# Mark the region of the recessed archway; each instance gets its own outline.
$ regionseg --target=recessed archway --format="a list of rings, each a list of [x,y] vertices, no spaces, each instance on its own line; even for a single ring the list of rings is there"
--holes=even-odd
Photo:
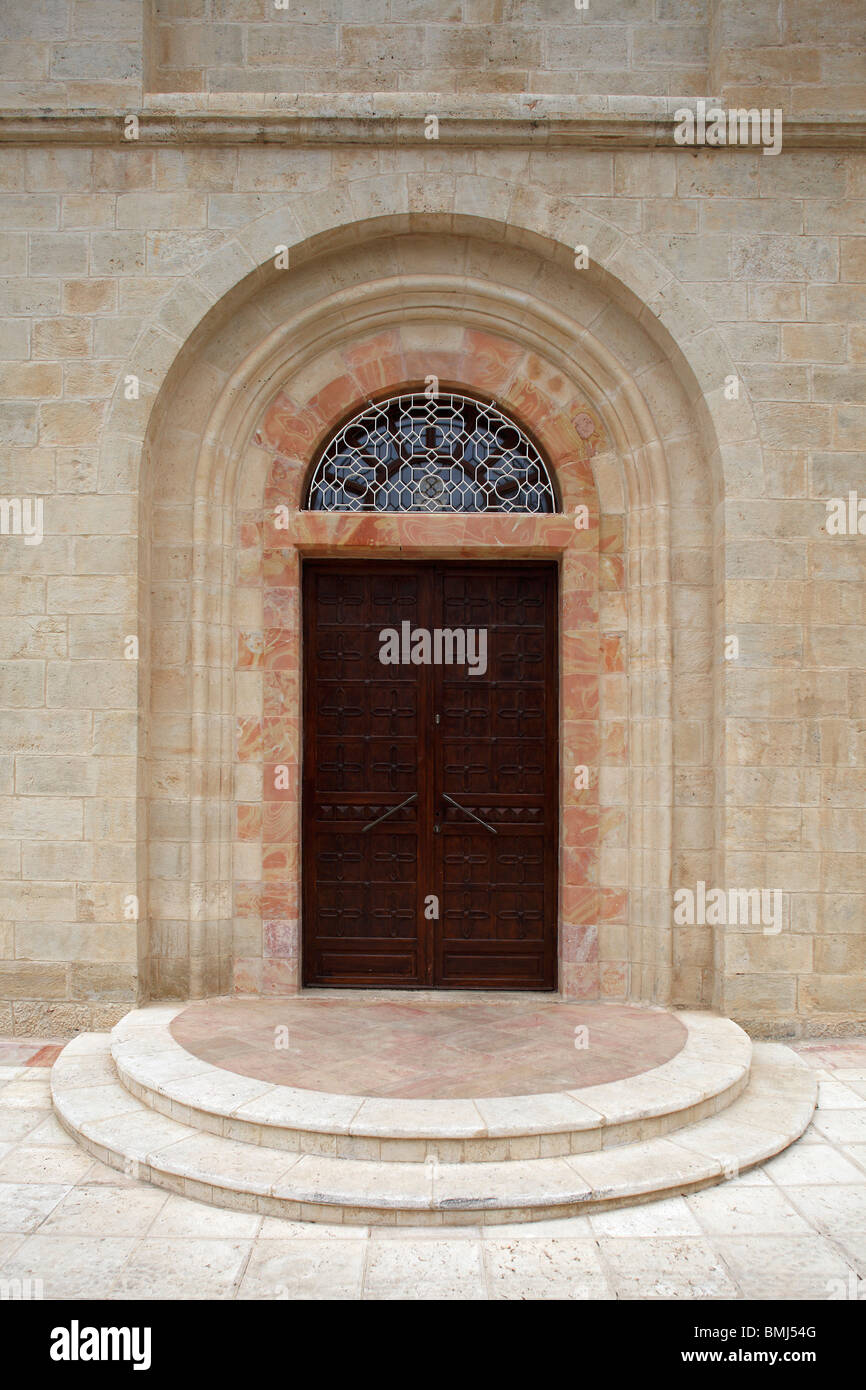
[[[439,367],[443,380],[474,382],[504,400],[537,431],[544,425],[560,450],[557,472],[566,512],[597,488],[595,549],[599,592],[599,699],[595,741],[562,758],[596,766],[598,894],[578,891],[563,905],[560,933],[576,942],[568,992],[693,1004],[712,1002],[712,943],[671,927],[669,889],[674,854],[712,874],[713,839],[695,848],[678,838],[673,768],[688,799],[698,789],[710,822],[718,788],[713,784],[713,509],[719,491],[702,434],[709,417],[673,343],[661,350],[657,318],[622,307],[632,296],[603,272],[581,277],[566,262],[563,248],[516,245],[467,233],[492,230],[468,218],[465,235],[431,236],[376,223],[361,244],[354,229],[310,242],[288,276],[258,271],[215,309],[179,359],[152,415],[145,454],[154,489],[142,487],[145,512],[153,521],[153,604],[143,593],[143,629],[152,629],[149,744],[142,743],[150,790],[149,877],[149,931],[142,933],[145,990],[157,996],[265,987],[247,963],[264,959],[261,923],[271,908],[254,841],[239,837],[235,804],[250,806],[261,796],[253,767],[235,759],[236,722],[254,718],[252,684],[232,675],[237,630],[257,628],[262,587],[236,580],[255,571],[254,547],[241,543],[280,493],[296,507],[312,448],[338,411],[374,389],[421,379]],[[369,543],[362,519],[339,518],[340,532],[312,534],[307,528],[329,518],[298,518],[293,544],[362,552]],[[300,447],[286,449],[260,430],[287,399],[292,403]],[[600,426],[592,463],[572,420],[578,407]],[[296,987],[297,970],[280,963],[267,987],[276,992]],[[512,553],[534,553],[522,520],[510,521]],[[408,538],[393,529],[383,552],[403,553]],[[676,623],[689,628],[689,646],[672,653]],[[565,552],[563,522],[560,527],[553,549]],[[497,337],[509,346],[504,357],[490,346]],[[586,592],[587,553],[577,591]]]

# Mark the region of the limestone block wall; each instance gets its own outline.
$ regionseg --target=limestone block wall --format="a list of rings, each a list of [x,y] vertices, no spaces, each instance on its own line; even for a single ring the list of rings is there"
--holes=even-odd
[[[291,67],[249,60],[250,36],[278,25],[265,4],[162,3],[35,0],[25,9],[2,0],[0,99],[17,124],[0,146],[0,499],[42,500],[45,537],[32,546],[5,521],[0,536],[0,1031],[56,1034],[106,1025],[149,994],[228,987],[240,959],[239,981],[294,982],[297,971],[265,966],[262,931],[231,895],[233,869],[249,865],[256,796],[249,772],[233,787],[239,717],[231,586],[242,517],[262,501],[196,484],[189,453],[218,439],[222,393],[244,360],[294,315],[314,292],[360,292],[387,273],[382,238],[418,234],[409,270],[433,273],[447,233],[487,247],[446,267],[458,276],[473,269],[509,302],[513,324],[542,304],[570,316],[555,349],[608,424],[611,447],[593,459],[599,502],[600,625],[611,659],[600,677],[603,787],[597,849],[599,920],[561,923],[597,959],[565,958],[575,990],[719,1008],[756,1031],[781,1035],[848,1031],[866,1018],[866,534],[828,535],[827,499],[866,494],[866,153],[851,123],[862,110],[862,7],[847,0],[728,4],[593,6],[590,23],[639,52],[642,25],[676,24],[706,44],[701,62],[560,68],[499,63],[526,90],[581,92],[591,76],[607,92],[712,90],[833,119],[817,148],[786,140],[781,153],[675,148],[670,124],[641,145],[623,122],[615,144],[423,140],[423,91],[414,138],[385,134],[373,115],[355,145],[317,136],[301,144],[248,142],[237,133],[230,83],[272,92]],[[177,72],[192,74],[178,106],[221,93],[225,125],[180,139],[165,127],[127,143],[119,121],[62,135],[50,112],[125,112]],[[785,922],[777,935],[751,923],[671,927],[671,894],[696,884],[783,891]],[[380,21],[399,31],[465,25],[540,30],[578,24],[573,6],[457,5],[391,3]],[[377,9],[371,0],[359,19],[348,4],[309,6],[298,27],[335,31],[334,62],[311,61],[306,77],[354,70],[337,44]],[[410,90],[470,91],[477,74],[425,59],[418,68],[398,67]],[[262,297],[279,244],[292,248],[281,297]],[[254,445],[252,427],[224,449],[225,478],[239,477],[238,462]],[[238,31],[240,67],[220,56],[213,26]],[[449,291],[437,311],[464,329],[465,305]],[[589,246],[588,272],[573,264],[577,242]]]
[[[861,112],[866,20],[860,0],[591,0],[579,11],[572,0],[284,0],[201,0],[34,0],[28,5],[2,0],[0,12],[0,109],[48,106],[72,110],[96,106],[135,110],[146,93],[302,93],[427,92],[434,94],[523,93],[662,96],[715,94],[731,105],[781,106],[790,115]]]
[[[777,5],[755,0],[713,0],[710,13],[709,46],[709,89],[722,97],[726,106],[780,107],[790,116],[801,114],[862,113],[866,32],[866,12],[858,0],[783,0]]]
[[[152,66],[150,84],[153,91],[311,91],[531,92],[690,93],[707,90],[708,0],[592,0],[587,10],[577,11],[573,0],[305,0],[277,10],[272,0],[152,0]]]
[[[43,107],[77,109],[98,106],[126,108],[140,104],[148,58],[146,46],[150,28],[144,0],[34,0],[26,5],[4,0],[0,7],[0,109]]]

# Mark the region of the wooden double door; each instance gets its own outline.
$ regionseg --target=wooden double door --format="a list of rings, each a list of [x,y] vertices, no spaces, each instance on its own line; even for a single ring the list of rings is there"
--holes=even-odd
[[[558,846],[556,567],[552,565],[485,563],[315,562],[304,566],[303,975],[307,985],[549,989],[556,987],[556,877]]]

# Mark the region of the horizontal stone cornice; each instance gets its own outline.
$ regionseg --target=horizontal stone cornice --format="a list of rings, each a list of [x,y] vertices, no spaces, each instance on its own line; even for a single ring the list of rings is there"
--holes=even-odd
[[[695,98],[654,98],[518,96],[498,97],[408,93],[346,96],[255,94],[149,94],[144,106],[111,111],[97,108],[12,110],[0,113],[0,141],[11,144],[123,145],[124,121],[132,113],[138,118],[138,145],[230,145],[243,144],[320,145],[527,146],[538,148],[683,148],[674,143],[675,112],[695,106]],[[866,147],[866,119],[820,115],[786,118],[783,111],[783,148],[840,149]],[[432,114],[438,118],[438,139],[434,142],[425,135],[425,119]],[[706,97],[707,104],[727,109],[719,98]],[[721,147],[753,151],[755,145]]]

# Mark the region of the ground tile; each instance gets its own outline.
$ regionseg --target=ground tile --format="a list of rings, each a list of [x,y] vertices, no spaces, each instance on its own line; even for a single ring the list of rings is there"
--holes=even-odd
[[[0,1182],[74,1183],[81,1179],[91,1165],[92,1159],[85,1151],[77,1146],[36,1146],[29,1143],[15,1146],[7,1156],[0,1161]]]
[[[263,1217],[258,1239],[263,1240],[296,1238],[301,1239],[351,1239],[358,1240],[367,1239],[371,1229],[361,1224],[326,1223],[303,1221],[292,1221],[281,1217]]]
[[[107,1185],[117,1187],[135,1187],[139,1185],[139,1180],[120,1169],[114,1168],[98,1159],[93,1159],[90,1167],[80,1181],[79,1186],[90,1186]]]
[[[612,1298],[613,1294],[602,1268],[595,1242],[591,1239],[569,1238],[555,1238],[542,1241],[530,1239],[511,1238],[484,1240],[482,1250],[490,1298],[502,1299],[542,1299],[595,1300]]]
[[[821,1142],[816,1144],[795,1144],[767,1163],[764,1170],[770,1178],[784,1188],[792,1184],[816,1183],[821,1184],[848,1183],[863,1184],[866,1176],[859,1167],[841,1154],[828,1143]]]
[[[0,1139],[9,1143],[16,1143],[25,1138],[46,1120],[52,1114],[50,1108],[5,1108],[0,1105]]]
[[[814,1227],[829,1235],[863,1233],[863,1245],[866,1249],[866,1184],[856,1185],[790,1185],[786,1186],[786,1192],[790,1199]]]
[[[43,1184],[30,1184],[3,1182],[0,1186],[0,1232],[15,1233],[28,1233],[34,1231],[70,1190],[70,1184],[47,1183]]]
[[[818,1110],[846,1109],[861,1109],[866,1108],[866,1100],[852,1087],[835,1079],[826,1081],[819,1080]]]
[[[230,1239],[252,1239],[259,1235],[264,1218],[256,1213],[237,1211],[200,1202],[171,1193],[158,1213],[148,1232],[151,1238],[206,1237]]]
[[[434,1225],[428,1226],[396,1225],[392,1226],[374,1224],[369,1227],[370,1240],[413,1240],[442,1239],[444,1235],[450,1240],[478,1240],[483,1238],[484,1231],[493,1228],[480,1225]],[[348,1226],[343,1229],[348,1231]]]
[[[540,1221],[484,1224],[480,1227],[482,1239],[522,1239],[575,1238],[594,1239],[594,1234],[588,1214],[568,1217],[552,1218]]]
[[[40,1233],[85,1236],[95,1232],[110,1236],[140,1236],[147,1232],[155,1217],[167,1200],[165,1192],[153,1187],[140,1185],[136,1188],[99,1186],[75,1188],[56,1206],[43,1223]]]
[[[283,1240],[271,1239],[255,1244],[241,1284],[238,1297],[245,1300],[307,1300],[360,1299],[366,1244],[363,1240],[297,1239],[288,1238]]]
[[[250,1242],[215,1239],[163,1239],[147,1238],[138,1243],[126,1266],[115,1282],[110,1298],[199,1300],[231,1298],[250,1251]]]
[[[134,1247],[134,1239],[95,1235],[83,1236],[47,1235],[41,1231],[26,1240],[6,1262],[3,1269],[4,1277],[41,1279],[44,1299],[101,1299],[106,1297]]]
[[[595,1236],[628,1237],[687,1236],[700,1236],[702,1232],[684,1197],[675,1196],[666,1199],[594,1213],[588,1218]]]
[[[852,1272],[849,1278],[849,1286],[844,1293],[838,1293],[838,1297],[851,1298],[855,1296],[860,1301],[866,1301],[866,1241],[861,1230],[849,1233],[836,1231],[826,1239],[848,1264]],[[857,1294],[852,1292],[850,1285],[854,1285]]]
[[[4,1086],[0,1097],[3,1107],[25,1107],[44,1106],[51,1109],[51,1096],[48,1072],[41,1070],[25,1070],[15,1079],[10,1081]]]
[[[723,1299],[737,1297],[737,1289],[709,1240],[695,1237],[673,1238],[634,1238],[602,1237],[597,1241],[603,1263],[617,1298],[638,1299]]]
[[[752,1189],[732,1183],[708,1188],[690,1195],[686,1199],[689,1209],[707,1232],[731,1235],[750,1234],[789,1234],[808,1233],[809,1226],[780,1191],[766,1188]]]
[[[817,1133],[832,1142],[844,1145],[851,1143],[866,1143],[866,1107],[833,1110],[829,1109],[816,1112],[813,1125]]]
[[[364,1299],[435,1300],[443,1299],[480,1300],[486,1299],[480,1242],[440,1238],[440,1239],[371,1242],[364,1281]]]
[[[27,1145],[78,1148],[76,1139],[62,1127],[53,1113],[50,1113],[44,1121],[27,1135]]]
[[[779,1237],[762,1235],[746,1236],[713,1236],[714,1243],[745,1299],[826,1299],[843,1296],[838,1291],[846,1286],[850,1270],[849,1262],[826,1240],[812,1232],[806,1236]]]

